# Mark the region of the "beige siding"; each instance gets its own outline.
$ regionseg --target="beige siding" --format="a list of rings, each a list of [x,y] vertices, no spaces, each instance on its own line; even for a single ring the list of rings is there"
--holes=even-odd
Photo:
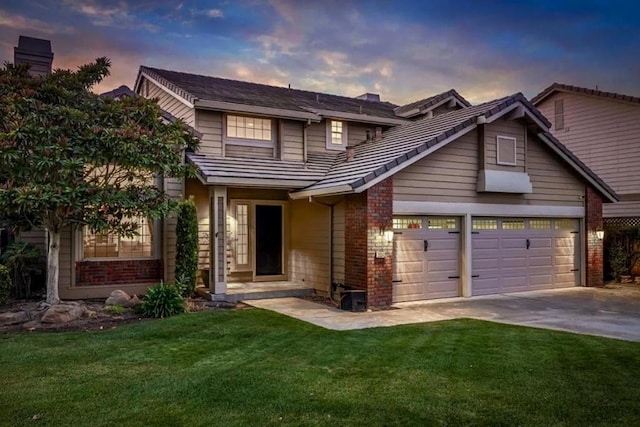
[[[552,133],[604,180],[619,194],[640,194],[640,175],[637,168],[640,163],[640,105],[620,102],[596,97],[566,93],[557,93],[544,100],[538,108],[553,124]],[[556,100],[564,99],[564,129],[555,131],[554,105]],[[640,215],[639,209],[634,215]],[[607,206],[607,210],[614,209]]]
[[[603,204],[603,214],[605,218],[626,217],[635,217],[640,216],[640,201],[632,201],[628,202],[623,202],[611,203]]]
[[[281,130],[282,152],[282,159],[290,161],[303,161],[303,128],[304,124],[301,122],[283,120]]]
[[[480,193],[476,191],[478,169],[477,162],[478,151],[477,132],[474,130],[436,152],[408,167],[394,176],[394,200],[405,201],[413,201],[483,203],[583,206],[582,197],[584,193],[584,184],[576,177],[535,137],[529,134],[528,143],[528,171],[533,187],[533,193],[521,195],[489,193]]]
[[[31,230],[32,231],[23,232],[18,235],[16,239],[19,242],[23,242],[32,244],[42,251],[45,255],[47,250],[47,244],[46,231],[41,229]]]
[[[72,286],[73,280],[73,276],[72,269],[74,269],[75,264],[73,260],[73,254],[74,246],[72,242],[74,233],[72,227],[68,227],[62,230],[61,235],[59,258],[59,291],[62,298],[64,298],[63,294],[63,290]]]
[[[165,219],[163,225],[163,254],[164,278],[166,282],[172,283],[175,278],[176,241],[176,225],[177,221],[174,214],[170,217]],[[179,198],[183,193],[183,189],[184,185],[182,180],[171,178],[166,178],[164,182],[165,187],[165,191],[170,197]]]
[[[196,129],[203,134],[202,135],[200,146],[198,151],[203,154],[215,156],[222,156],[222,113],[202,110],[196,110]]]
[[[195,124],[195,117],[193,108],[186,105],[182,102],[165,91],[155,84],[147,80],[145,80],[143,91],[144,96],[147,98],[154,98],[158,100],[158,105],[165,111],[176,117],[184,120],[189,125],[193,127]]]
[[[225,156],[228,157],[255,158],[259,158],[274,159],[274,149],[272,148],[256,147],[240,145],[236,145],[227,144],[225,147]]]
[[[341,283],[345,283],[345,203],[344,200],[334,206],[333,219],[333,251],[332,255],[333,265],[333,278],[334,282]]]
[[[209,246],[210,240],[210,207],[209,188],[203,185],[198,181],[194,179],[190,179],[186,181],[185,188],[186,197],[193,197],[197,208],[198,230],[198,269],[204,269],[209,268],[209,262],[210,250]]]
[[[313,286],[317,290],[324,293],[329,293],[330,277],[330,211],[328,207],[312,203],[305,200],[296,200],[291,202],[291,232],[290,259],[290,279],[294,281],[302,281]]]
[[[249,200],[253,199],[258,200],[280,200],[285,201],[289,199],[287,190],[262,189],[242,188],[228,188],[228,199],[230,200],[234,199]]]
[[[488,169],[521,172],[525,172],[525,148],[524,127],[519,121],[511,120],[499,120],[485,126],[485,151],[486,155],[485,162],[485,168]],[[512,138],[516,138],[516,166],[504,165],[497,164],[497,136],[503,136]]]

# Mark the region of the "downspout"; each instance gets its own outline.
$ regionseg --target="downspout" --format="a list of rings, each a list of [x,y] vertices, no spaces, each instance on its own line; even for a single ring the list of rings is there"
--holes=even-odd
[[[308,152],[307,154],[308,149],[307,144],[307,129],[311,124],[311,120],[307,118],[307,122],[303,125],[303,161],[305,165],[306,166],[308,158]]]

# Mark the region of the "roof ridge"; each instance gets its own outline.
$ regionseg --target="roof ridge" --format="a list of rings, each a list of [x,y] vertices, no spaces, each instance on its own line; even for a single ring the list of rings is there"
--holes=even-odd
[[[557,90],[566,91],[577,93],[583,93],[583,94],[596,96],[604,98],[640,104],[640,97],[612,92],[604,91],[597,89],[592,89],[555,82],[553,84],[546,88],[538,94],[534,96],[531,101],[534,105]]]

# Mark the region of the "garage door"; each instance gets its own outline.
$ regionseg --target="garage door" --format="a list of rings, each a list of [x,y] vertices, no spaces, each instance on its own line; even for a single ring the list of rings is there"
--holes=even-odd
[[[459,266],[460,248],[460,222],[458,218],[452,217],[399,217],[394,219],[395,236],[394,241],[394,275],[393,298],[394,302],[410,301],[460,296]]]
[[[472,295],[479,295],[559,288],[576,286],[579,282],[579,221],[574,219],[472,218]]]

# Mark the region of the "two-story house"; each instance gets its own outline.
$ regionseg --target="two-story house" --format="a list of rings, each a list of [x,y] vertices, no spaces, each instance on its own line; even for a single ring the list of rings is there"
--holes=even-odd
[[[213,299],[242,299],[313,290],[326,295],[336,283],[367,291],[369,306],[389,305],[394,302],[602,284],[602,243],[597,234],[602,228],[602,203],[615,202],[616,194],[549,132],[550,122],[520,94],[473,106],[453,90],[400,107],[383,101],[374,93],[353,98],[157,69],[142,66],[133,89],[139,95],[156,99],[164,111],[184,120],[202,136],[198,153],[186,153],[186,160],[198,169],[198,179],[164,182],[165,188],[177,197],[194,197],[198,208],[200,240],[200,268],[207,273],[209,291]],[[175,255],[175,220],[169,219],[160,224],[149,224],[140,235],[148,238],[147,251],[133,256],[94,256],[84,245],[92,240],[74,231],[76,250],[70,251],[71,282],[59,285],[62,298],[107,294],[115,285],[133,291],[143,289],[150,276],[171,282]],[[100,282],[77,280],[93,277],[97,272]]]

